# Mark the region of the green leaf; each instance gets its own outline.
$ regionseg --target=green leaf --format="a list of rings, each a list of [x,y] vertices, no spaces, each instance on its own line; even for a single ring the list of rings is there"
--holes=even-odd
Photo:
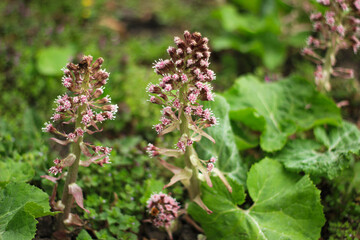
[[[283,150],[273,158],[279,161],[283,162],[286,168],[296,171],[302,171],[317,176],[324,176],[331,179],[338,175],[342,170],[348,166],[353,154],[359,155],[360,147],[360,132],[355,125],[347,122],[344,122],[342,127],[330,127],[327,132],[323,127],[319,127],[314,130],[315,136],[317,141],[313,140],[307,140],[297,139],[289,142]]]
[[[224,191],[219,180],[213,179],[214,186],[211,188],[203,184],[202,189],[203,194],[202,198],[204,202],[214,213],[209,215],[194,203],[190,204],[188,211],[195,220],[199,222],[204,230],[206,235],[209,240],[214,239],[238,239],[251,240],[255,239],[268,240],[278,239],[297,240],[308,240],[319,239],[321,228],[324,224],[325,220],[320,202],[320,192],[311,181],[308,176],[300,176],[294,173],[287,172],[280,163],[271,159],[264,159],[261,162],[254,164],[248,174],[247,183],[249,194],[254,203],[250,208],[246,210],[239,207],[243,202],[245,195],[243,187],[239,185],[234,181],[229,182],[233,188],[233,193],[231,194]]]
[[[84,229],[82,229],[76,239],[77,240],[92,240],[92,238],[88,232]]]
[[[257,139],[249,139],[248,136],[241,136],[235,135],[234,137],[237,148],[239,151],[248,149],[253,148],[259,145]]]
[[[56,46],[49,46],[51,47],[44,48],[40,50],[37,54],[37,66],[36,64],[37,69],[41,74],[51,76],[57,76],[62,74],[61,70],[72,57],[74,56],[75,52],[73,47],[69,46],[60,47]]]
[[[261,82],[254,76],[248,75],[238,79],[232,88],[223,94],[230,105],[230,115],[232,120],[237,120],[242,122],[253,130],[261,131],[260,144],[262,149],[269,152],[280,150],[286,143],[288,137],[298,131],[310,129],[315,126],[323,124],[340,125],[342,120],[341,119],[340,111],[332,100],[317,92],[312,84],[299,77],[295,76],[275,82],[269,83]],[[251,120],[247,119],[245,114],[251,115]]]
[[[235,0],[234,3],[255,14],[257,14],[259,11],[262,4],[262,0],[242,1],[244,0]]]
[[[4,185],[9,182],[25,182],[31,180],[35,174],[34,170],[29,163],[25,162],[18,161],[14,161],[14,160],[9,158],[4,162],[0,162],[0,185]]]
[[[35,218],[51,214],[49,204],[49,199],[47,194],[41,190],[28,184],[18,182],[20,183],[10,183],[0,190],[0,239],[7,239],[22,240],[33,239],[36,231],[36,222]]]
[[[142,188],[144,191],[141,198],[140,197],[140,202],[144,205],[145,205],[147,201],[153,193],[157,193],[163,191],[161,192],[167,193],[167,189],[163,189],[163,188],[165,184],[163,180],[162,179],[158,179],[150,178],[151,179],[146,179],[142,187]]]
[[[244,183],[246,178],[246,172],[247,170],[244,164],[242,164],[242,160],[238,152],[236,145],[234,136],[233,131],[230,124],[229,115],[229,105],[223,97],[217,96],[214,102],[204,102],[204,108],[211,108],[214,114],[219,120],[219,124],[216,126],[210,127],[205,130],[207,133],[215,139],[216,143],[214,144],[207,139],[202,137],[202,140],[196,144],[196,150],[198,154],[201,159],[208,160],[212,157],[218,157],[218,162],[217,160],[216,167],[229,176],[236,179],[240,183]]]

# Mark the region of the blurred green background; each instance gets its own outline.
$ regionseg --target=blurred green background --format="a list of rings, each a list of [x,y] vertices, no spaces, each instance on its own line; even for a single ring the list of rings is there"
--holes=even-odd
[[[198,31],[210,39],[211,57],[211,67],[218,76],[214,83],[216,92],[227,90],[238,76],[251,72],[262,79],[274,81],[291,73],[298,73],[311,81],[315,67],[301,57],[300,52],[312,28],[307,16],[313,9],[307,1],[285,0],[210,0],[206,1],[196,0],[83,0],[79,1],[69,0],[56,1],[34,0],[2,0],[0,4],[0,161],[2,169],[12,169],[7,180],[29,181],[51,194],[53,184],[40,178],[52,164],[52,159],[67,152],[67,148],[61,148],[48,140],[49,135],[41,132],[42,124],[51,118],[54,98],[66,91],[61,85],[62,69],[69,61],[78,62],[82,55],[91,55],[95,58],[104,57],[103,67],[111,74],[105,93],[110,95],[113,103],[120,105],[116,120],[104,123],[104,133],[92,135],[92,141],[114,147],[111,166],[100,168],[96,166],[81,170],[79,182],[86,194],[85,204],[93,213],[84,217],[91,221],[94,229],[104,229],[95,234],[100,238],[111,239],[109,235],[131,240],[139,229],[140,222],[143,218],[145,199],[155,190],[161,189],[170,173],[166,173],[144,154],[144,148],[148,142],[162,141],[169,146],[174,145],[171,136],[163,139],[158,139],[152,127],[160,118],[160,108],[147,102],[146,86],[151,82],[157,82],[158,78],[151,66],[156,59],[167,57],[166,50],[169,45],[173,45],[173,36],[182,36],[184,30]],[[184,193],[178,184],[172,191],[181,199]]]

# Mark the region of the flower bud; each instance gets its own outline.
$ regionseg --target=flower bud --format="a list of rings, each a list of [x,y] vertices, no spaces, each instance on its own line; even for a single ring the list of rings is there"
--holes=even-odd
[[[99,70],[101,66],[104,61],[104,59],[100,57],[100,58],[97,59],[92,65],[92,67],[93,71],[97,71]]]
[[[159,99],[154,96],[151,96],[150,98],[150,102],[153,103],[161,105],[163,102]]]
[[[161,88],[157,86],[152,84],[152,86],[151,84],[148,88],[148,92],[151,93],[158,94],[162,92]]]
[[[66,67],[71,71],[73,71],[78,70],[78,66],[73,63],[68,63]]]
[[[103,94],[103,89],[101,88],[97,88],[94,93],[93,97],[96,98],[97,98]]]

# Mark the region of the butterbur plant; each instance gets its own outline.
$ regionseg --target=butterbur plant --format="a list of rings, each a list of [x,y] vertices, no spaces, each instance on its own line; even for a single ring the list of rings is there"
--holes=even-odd
[[[318,12],[312,13],[310,18],[313,23],[314,35],[309,37],[307,41],[307,46],[303,50],[303,54],[308,57],[317,65],[315,73],[315,83],[320,91],[331,91],[331,85],[330,80],[332,76],[345,79],[354,77],[353,70],[340,67],[335,67],[336,63],[336,56],[339,50],[352,48],[354,53],[356,54],[360,48],[360,42],[359,38],[360,34],[360,21],[359,17],[360,9],[360,0],[318,0],[318,2],[326,8],[324,13]]]
[[[169,59],[156,61],[153,67],[155,72],[161,76],[158,84],[150,84],[147,89],[150,94],[150,102],[156,104],[162,105],[162,116],[159,124],[153,126],[159,135],[163,135],[175,131],[181,132],[178,141],[174,149],[159,148],[152,144],[148,144],[147,151],[151,157],[160,156],[165,156],[178,158],[182,156],[186,165],[183,169],[173,165],[159,158],[160,163],[166,168],[175,174],[164,188],[172,185],[178,181],[181,181],[187,189],[191,200],[195,202],[209,213],[213,212],[201,201],[200,183],[201,179],[205,179],[208,185],[213,186],[209,176],[213,170],[220,176],[227,188],[231,191],[231,187],[219,170],[215,168],[216,162],[215,156],[207,160],[203,160],[199,158],[194,148],[194,142],[199,142],[203,136],[215,143],[214,139],[203,130],[217,124],[217,120],[210,108],[204,108],[200,101],[214,101],[214,97],[210,83],[215,79],[215,73],[209,69],[209,61],[210,53],[208,45],[208,39],[197,32],[191,33],[185,30],[183,39],[175,36],[174,40],[176,47],[169,47],[167,51],[170,57]]]
[[[163,227],[167,230],[169,236],[172,240],[172,234],[170,228],[172,223],[178,216],[178,212],[180,208],[179,203],[175,199],[168,195],[160,192],[161,193],[155,193],[151,195],[147,202],[147,209],[150,216],[150,220],[156,228]]]
[[[63,159],[54,159],[54,165],[49,170],[50,174],[56,175],[62,173],[58,178],[50,176],[42,176],[54,182],[66,176],[66,178],[61,200],[54,204],[53,198],[53,208],[62,212],[58,217],[59,230],[63,230],[66,225],[79,224],[79,218],[70,212],[74,199],[81,208],[88,212],[83,205],[83,196],[81,188],[76,183],[79,165],[87,167],[91,164],[96,164],[100,166],[110,163],[109,155],[112,149],[108,147],[96,146],[83,140],[86,134],[91,134],[102,131],[98,125],[106,120],[113,120],[117,111],[117,105],[110,104],[111,100],[109,96],[103,96],[104,88],[110,74],[100,68],[104,60],[100,57],[94,62],[92,56],[84,56],[79,64],[68,63],[64,71],[64,76],[62,79],[63,86],[68,90],[65,94],[60,96],[55,100],[56,106],[54,115],[50,118],[53,121],[45,123],[43,131],[57,135],[60,138],[52,138],[50,139],[61,145],[71,144],[71,151],[69,155]],[[65,124],[73,125],[68,132],[64,132],[55,127]],[[82,154],[89,158],[86,160],[80,160]],[[68,168],[66,174],[64,168]]]

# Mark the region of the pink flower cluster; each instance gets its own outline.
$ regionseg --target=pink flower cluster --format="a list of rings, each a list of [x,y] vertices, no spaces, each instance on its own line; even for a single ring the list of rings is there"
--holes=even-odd
[[[211,157],[207,164],[207,168],[208,172],[211,172],[213,170],[215,162],[216,162],[217,158],[213,157]]]
[[[310,17],[311,21],[313,22],[314,36],[310,36],[307,41],[307,47],[304,48],[302,54],[310,58],[313,62],[317,64],[317,68],[314,74],[316,82],[320,82],[326,75],[325,70],[326,60],[316,52],[317,48],[321,51],[332,48],[328,55],[331,67],[335,66],[336,62],[336,53],[340,50],[352,47],[355,54],[357,53],[360,48],[360,21],[359,17],[360,9],[360,0],[318,0],[319,3],[327,8],[324,14],[319,12],[312,13]],[[330,74],[336,77],[347,78],[353,78],[354,74],[352,69],[336,68],[332,68]]]
[[[147,89],[150,94],[150,102],[164,106],[163,107],[160,123],[154,126],[154,128],[158,134],[165,134],[178,128],[181,115],[185,114],[194,129],[201,129],[212,126],[217,124],[217,120],[210,108],[205,108],[198,101],[214,101],[214,96],[210,82],[215,79],[215,74],[212,70],[208,69],[210,53],[208,45],[208,39],[197,32],[192,33],[184,31],[184,41],[178,37],[173,38],[177,48],[171,46],[167,49],[170,59],[156,61],[153,67],[155,72],[161,76],[160,80],[158,84],[150,84]],[[196,139],[194,136],[182,136],[175,146],[184,153],[187,146],[191,146]]]
[[[157,227],[170,227],[172,220],[173,220],[178,217],[178,210],[180,209],[180,205],[179,204],[175,199],[168,195],[160,192],[161,193],[156,194],[152,194],[148,201],[147,200],[147,205],[148,213],[150,214],[152,223]]]
[[[56,159],[53,161],[55,165],[56,166],[52,166],[49,170],[49,172],[55,175],[59,174],[57,173],[62,173],[63,167],[59,164],[61,163],[60,159],[56,158],[58,159]]]
[[[51,138],[58,143],[65,145],[71,142],[77,142],[85,133],[91,134],[102,131],[98,128],[97,124],[107,120],[114,120],[119,106],[110,104],[112,99],[108,96],[102,97],[104,90],[104,86],[107,82],[110,74],[100,68],[104,60],[100,58],[93,62],[92,56],[84,56],[79,64],[68,63],[64,71],[64,76],[62,79],[63,86],[70,92],[58,97],[55,101],[55,112],[51,118],[54,123],[46,122],[43,131],[53,133],[61,136],[64,140]],[[88,145],[93,149],[94,153],[90,154],[88,150],[82,148],[83,153],[87,156],[91,157],[95,161],[94,156],[103,156],[102,160],[95,162],[101,166],[105,163],[109,163],[109,154],[112,148],[108,148],[100,153],[95,147]],[[62,124],[67,124],[80,122],[80,126],[68,133],[60,132],[54,125],[55,123],[62,122]],[[55,167],[50,168],[49,172],[56,174],[61,171],[60,167],[56,169],[57,163]]]

